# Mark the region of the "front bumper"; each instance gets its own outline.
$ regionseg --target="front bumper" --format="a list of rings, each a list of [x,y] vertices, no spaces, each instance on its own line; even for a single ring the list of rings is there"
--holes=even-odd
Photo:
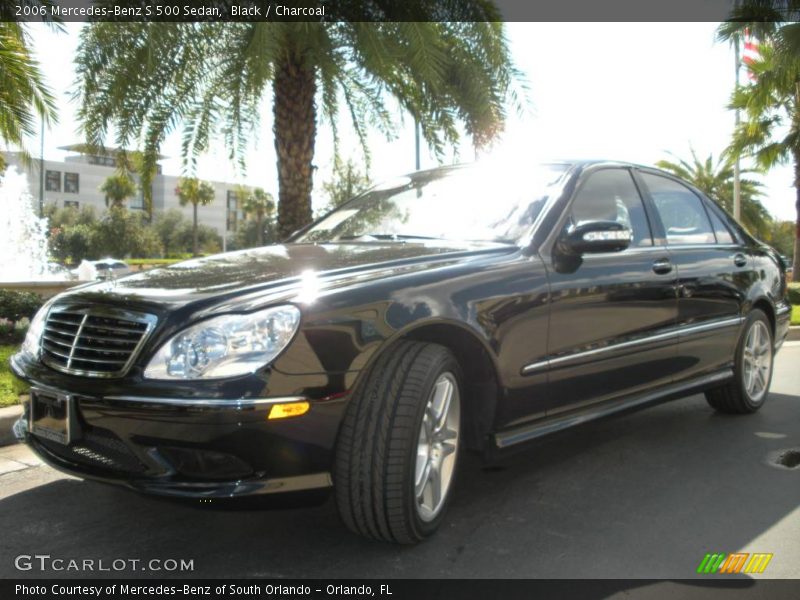
[[[217,498],[300,491],[330,487],[333,449],[345,402],[343,398],[313,401],[309,412],[300,417],[271,421],[266,418],[273,404],[297,399],[288,397],[236,399],[122,396],[75,393],[66,385],[45,385],[25,375],[21,366],[12,359],[11,366],[16,375],[41,389],[70,395],[73,406],[73,437],[68,445],[41,438],[31,433],[28,426],[29,404],[15,427],[17,437],[28,444],[47,464],[72,475],[125,486],[141,492],[178,497]]]

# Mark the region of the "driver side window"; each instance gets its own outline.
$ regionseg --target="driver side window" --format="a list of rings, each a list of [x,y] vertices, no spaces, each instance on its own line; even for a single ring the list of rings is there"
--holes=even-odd
[[[614,221],[633,231],[633,238],[631,246],[653,246],[652,236],[641,198],[629,171],[625,169],[605,169],[592,174],[576,194],[571,208],[569,220],[573,226],[588,221]]]

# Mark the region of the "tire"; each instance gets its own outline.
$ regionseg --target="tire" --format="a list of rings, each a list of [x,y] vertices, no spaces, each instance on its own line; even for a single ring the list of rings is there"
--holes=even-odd
[[[436,344],[411,341],[401,341],[382,353],[356,391],[347,408],[338,438],[333,473],[336,501],[340,516],[349,529],[367,538],[403,544],[414,544],[433,534],[441,524],[448,504],[458,461],[461,426],[461,372],[457,361],[448,349]],[[439,480],[440,500],[435,502],[435,479]],[[449,390],[448,410],[439,410]],[[430,477],[423,482],[427,466]]]
[[[707,402],[717,411],[730,414],[750,414],[758,411],[767,399],[773,370],[774,354],[771,325],[765,313],[757,308],[749,313],[738,342],[734,359],[734,377],[732,381],[723,386],[706,391]]]

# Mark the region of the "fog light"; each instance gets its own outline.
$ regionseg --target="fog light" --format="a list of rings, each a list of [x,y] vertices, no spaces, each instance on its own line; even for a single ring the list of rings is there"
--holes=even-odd
[[[306,401],[301,401],[299,402],[286,403],[280,404],[276,404],[272,406],[268,416],[269,420],[279,419],[300,416],[306,413],[310,408],[310,403]]]
[[[240,458],[231,454],[208,450],[176,447],[159,447],[158,451],[174,469],[182,475],[197,479],[224,481],[243,478],[253,474],[253,469]]]

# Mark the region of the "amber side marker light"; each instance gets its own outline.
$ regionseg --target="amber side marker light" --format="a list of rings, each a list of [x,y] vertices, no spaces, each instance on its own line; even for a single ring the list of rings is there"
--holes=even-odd
[[[298,402],[276,404],[271,407],[268,417],[268,420],[274,420],[300,416],[308,412],[310,408],[310,403],[307,401],[300,401]]]

